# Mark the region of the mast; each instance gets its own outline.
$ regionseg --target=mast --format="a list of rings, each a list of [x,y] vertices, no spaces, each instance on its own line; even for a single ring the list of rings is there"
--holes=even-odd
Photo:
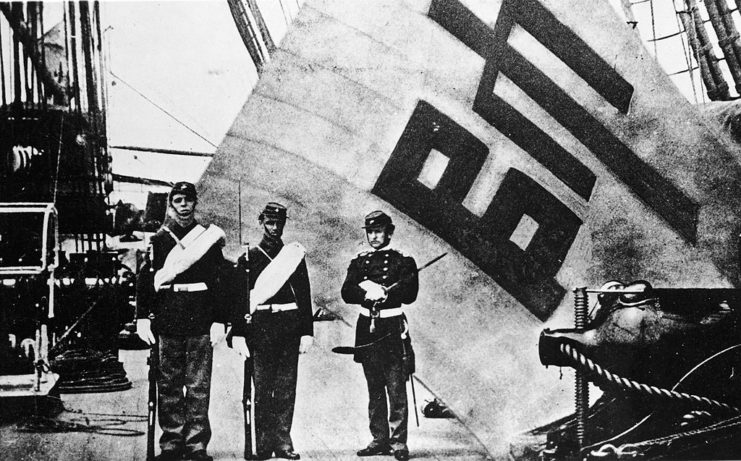
[[[734,81],[737,92],[741,93],[741,45],[738,32],[735,27],[728,8],[724,0],[703,0],[712,25],[718,38],[718,44],[723,52],[725,59]]]
[[[681,20],[688,35],[689,41],[700,69],[702,78],[706,88],[708,96],[710,100],[727,100],[731,98],[728,89],[728,84],[722,74],[710,40],[697,5],[696,0],[686,0],[687,10],[679,14]]]

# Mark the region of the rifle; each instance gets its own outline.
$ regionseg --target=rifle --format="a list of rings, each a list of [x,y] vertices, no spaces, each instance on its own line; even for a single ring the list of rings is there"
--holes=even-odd
[[[429,261],[414,272],[402,278],[389,286],[385,288],[386,294],[397,287],[402,283],[418,275],[419,272],[435,263],[447,255],[447,251]],[[374,333],[376,329],[375,323],[375,319],[380,316],[378,306],[382,301],[380,300],[375,301],[370,309],[370,333]]]
[[[244,455],[244,459],[253,459],[252,426],[253,426],[252,415],[252,377],[254,369],[253,361],[251,357],[246,357],[244,363],[244,379],[242,403],[243,403],[243,411],[245,420],[244,431],[245,442]]]
[[[250,459],[254,458],[253,454],[252,431],[253,424],[252,399],[254,364],[251,356],[244,359],[243,389],[242,400],[244,420],[244,437],[245,441],[244,454],[244,459]],[[247,305],[247,314],[243,320],[250,324],[251,318],[249,311],[250,300],[249,295],[250,274],[249,261],[249,243],[242,245],[245,249],[245,262],[244,271],[246,276],[244,281],[247,292],[246,307]],[[241,179],[238,183],[238,201],[239,239],[242,240],[242,225],[241,218],[242,214],[241,197]]]
[[[157,389],[157,376],[159,369],[159,347],[157,341],[151,345],[150,352],[147,362],[149,366],[148,379],[149,385],[148,398],[147,441],[147,452],[146,457],[147,461],[151,461],[155,459],[155,429],[158,398]]]
[[[158,400],[157,383],[157,379],[159,371],[159,345],[155,333],[155,341],[150,347],[150,352],[147,363],[149,367],[148,374],[148,405],[146,461],[152,461],[155,459],[155,441],[156,419]],[[148,260],[147,270],[154,272],[153,266],[154,262],[153,247],[150,245],[147,255],[145,256]],[[154,315],[150,313],[149,318],[151,323],[153,323]]]

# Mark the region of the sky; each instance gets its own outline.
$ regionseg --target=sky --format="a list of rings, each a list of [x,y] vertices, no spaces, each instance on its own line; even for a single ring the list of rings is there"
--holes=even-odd
[[[215,152],[257,81],[255,68],[235,25],[226,0],[202,0],[198,1],[104,1],[101,5],[101,19],[104,24],[110,71],[108,83],[109,111],[109,146],[131,146],[208,153]],[[209,158],[180,156],[112,149],[114,174],[141,176],[173,182],[181,180],[197,182],[209,162]],[[277,43],[287,31],[287,24],[297,12],[299,4],[294,0],[283,0],[283,8],[278,0],[258,0],[261,11]],[[146,198],[143,187],[121,186],[125,200],[142,206]],[[118,199],[114,192],[112,202]]]

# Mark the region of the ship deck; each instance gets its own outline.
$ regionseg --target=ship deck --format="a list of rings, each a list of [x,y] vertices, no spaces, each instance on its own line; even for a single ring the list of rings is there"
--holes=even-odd
[[[370,441],[367,418],[367,395],[361,368],[348,355],[338,355],[331,352],[332,346],[352,344],[352,329],[343,321],[315,322],[315,347],[300,359],[296,407],[292,432],[295,448],[304,460],[344,460],[359,459],[354,453]],[[106,434],[94,429],[68,432],[21,432],[17,421],[4,421],[0,427],[0,458],[8,460],[146,460],[147,368],[147,350],[120,350],[120,358],[133,385],[130,390],[107,393],[61,395],[65,409],[56,419],[85,425],[124,429],[128,436]],[[208,452],[218,461],[243,459],[243,422],[241,404],[243,366],[239,357],[222,343],[215,347],[210,414],[213,432]],[[457,419],[427,419],[419,412],[420,426],[416,426],[411,405],[409,441],[411,458],[422,460],[476,460],[491,459],[486,450]],[[434,396],[422,383],[416,380],[417,409]],[[368,460],[392,459],[388,457],[373,457]]]

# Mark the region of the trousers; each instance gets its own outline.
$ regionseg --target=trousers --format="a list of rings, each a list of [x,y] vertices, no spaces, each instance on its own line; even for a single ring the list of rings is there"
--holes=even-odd
[[[373,352],[366,355],[362,362],[363,369],[368,388],[369,401],[368,410],[370,424],[369,426],[374,444],[390,445],[394,450],[408,450],[407,444],[408,426],[408,404],[406,386],[407,375],[404,367],[402,355],[396,354]]]
[[[162,451],[178,451],[188,453],[206,449],[212,434],[208,416],[213,356],[213,349],[210,343],[210,335],[188,336],[169,336],[159,335],[159,357],[160,367],[158,381],[158,421],[161,428],[160,447]]]
[[[254,364],[255,398],[255,418],[256,450],[258,454],[269,453],[276,450],[288,451],[293,449],[293,442],[290,434],[294,412],[298,369],[299,343],[300,338],[297,334],[297,310],[279,313],[267,314],[260,313],[254,320],[257,333],[252,349]]]

